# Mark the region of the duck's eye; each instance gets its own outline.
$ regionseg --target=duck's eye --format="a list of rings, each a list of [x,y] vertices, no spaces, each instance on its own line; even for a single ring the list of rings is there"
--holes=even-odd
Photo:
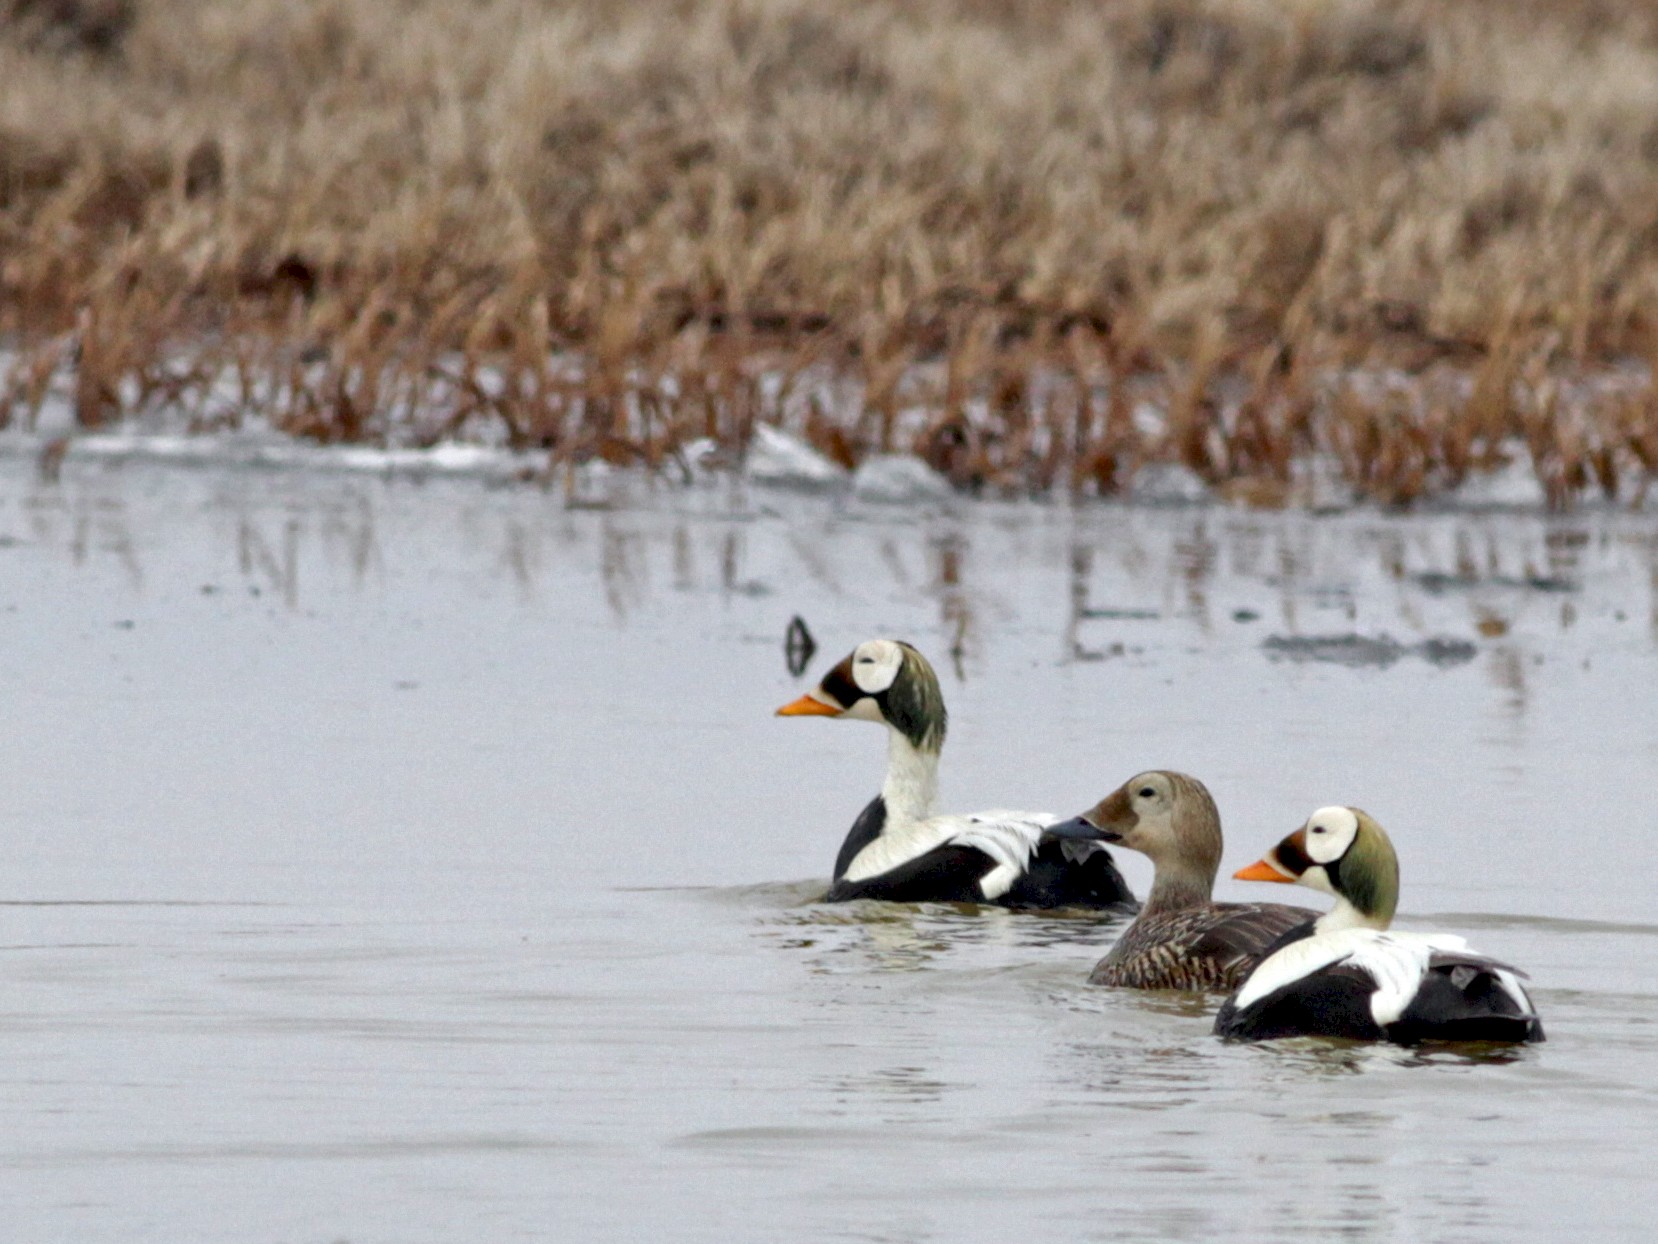
[[[865,656],[867,657],[861,657],[857,659],[857,664],[874,664],[875,662],[874,658]]]
[[[1325,827],[1321,826],[1313,826],[1311,832],[1315,834],[1322,834],[1326,832]]]
[[[1148,786],[1140,789],[1138,793],[1141,798],[1153,798],[1157,794],[1154,788]]]

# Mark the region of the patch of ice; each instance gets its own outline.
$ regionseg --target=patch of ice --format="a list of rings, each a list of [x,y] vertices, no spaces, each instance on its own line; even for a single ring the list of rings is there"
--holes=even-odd
[[[1205,502],[1211,498],[1211,489],[1195,472],[1181,463],[1153,463],[1143,464],[1134,474],[1132,482],[1132,499],[1136,502],[1152,504],[1188,504]]]
[[[258,468],[291,468],[389,474],[441,474],[507,477],[544,465],[544,458],[488,446],[448,442],[429,448],[385,448],[359,445],[329,446],[297,441],[272,433],[230,433],[210,436],[181,434],[116,431],[83,434],[67,438],[68,459],[164,461],[190,465],[219,465]],[[5,438],[4,450],[24,455],[40,453],[52,438],[34,435]]]
[[[617,491],[626,472],[601,459],[592,459],[579,463],[569,464],[563,469],[561,481],[566,505],[578,508],[607,508],[618,501]]]
[[[845,481],[846,473],[842,468],[799,438],[768,424],[757,425],[744,460],[744,475],[752,482],[771,485],[818,489],[839,486]]]
[[[1516,446],[1511,450],[1508,462],[1492,471],[1473,473],[1449,496],[1457,506],[1532,509],[1545,507],[1547,498],[1542,482],[1538,479],[1530,458],[1522,446]]]
[[[945,477],[917,458],[907,455],[884,454],[872,456],[859,465],[852,478],[852,494],[860,500],[880,503],[911,504],[948,499],[954,491]]]
[[[721,478],[732,477],[734,458],[733,452],[713,438],[701,437],[688,442],[681,447],[676,461],[684,465],[676,470],[670,468],[672,478],[682,478],[682,482],[687,483],[698,481],[706,482]]]
[[[721,448],[718,442],[710,437],[700,437],[685,443],[680,451],[686,463],[693,468],[702,469],[711,469],[719,464]]]

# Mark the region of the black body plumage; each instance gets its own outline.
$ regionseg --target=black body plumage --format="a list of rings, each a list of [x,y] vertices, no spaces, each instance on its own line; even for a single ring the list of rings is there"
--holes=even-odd
[[[876,876],[853,881],[844,878],[856,856],[882,833],[888,816],[885,801],[878,795],[860,814],[845,839],[836,860],[834,880],[825,900],[831,902],[871,899],[901,902],[988,902],[1007,907],[1037,907],[1132,908],[1136,901],[1107,850],[1097,846],[1082,850],[1066,839],[1041,837],[1027,867],[1008,891],[991,900],[985,897],[979,882],[998,866],[995,858],[971,845],[946,842]]]
[[[1362,967],[1344,962],[1323,967],[1285,985],[1242,1009],[1231,996],[1216,1015],[1214,1034],[1233,1040],[1258,1041],[1304,1036],[1386,1041],[1407,1046],[1430,1042],[1538,1043],[1546,1039],[1539,1017],[1504,988],[1495,972],[1505,966],[1474,954],[1435,951],[1416,990],[1397,1020],[1382,1026],[1371,1009],[1378,982]]]

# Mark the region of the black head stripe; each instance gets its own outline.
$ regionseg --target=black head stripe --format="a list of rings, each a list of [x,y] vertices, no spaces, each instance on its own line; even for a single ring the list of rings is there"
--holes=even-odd
[[[866,694],[857,686],[852,676],[852,665],[853,657],[849,655],[830,670],[821,681],[819,688],[844,709],[849,709]]]
[[[1286,838],[1275,849],[1274,854],[1278,863],[1291,874],[1298,877],[1303,875],[1315,864],[1304,850],[1290,838]]]

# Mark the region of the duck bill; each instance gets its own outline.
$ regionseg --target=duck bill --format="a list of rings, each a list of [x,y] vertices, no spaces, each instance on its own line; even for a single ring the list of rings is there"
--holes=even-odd
[[[843,710],[830,706],[808,694],[777,709],[776,716],[806,716],[810,715],[827,716],[839,716]]]
[[[1270,857],[1266,857],[1234,873],[1234,879],[1243,880],[1294,884],[1297,879],[1279,868]]]
[[[1125,789],[1118,789],[1075,820],[1086,823],[1094,829],[1096,840],[1114,843],[1123,843],[1126,832],[1132,831],[1138,821]]]
[[[1045,836],[1062,839],[1102,842],[1117,842],[1121,840],[1120,835],[1108,830],[1101,829],[1081,815],[1046,827],[1042,831]]]

